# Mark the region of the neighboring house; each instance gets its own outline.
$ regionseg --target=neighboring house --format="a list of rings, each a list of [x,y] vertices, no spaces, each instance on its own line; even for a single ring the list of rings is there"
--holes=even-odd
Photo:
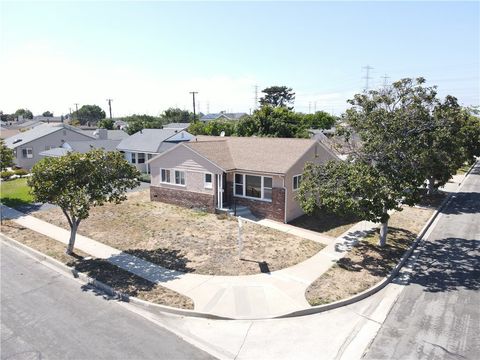
[[[67,154],[70,152],[74,152],[85,153],[93,149],[102,149],[106,151],[117,151],[116,148],[122,140],[96,139],[92,139],[90,140],[74,141],[70,141],[66,142],[60,147],[40,152],[39,156],[52,157],[59,157]]]
[[[358,150],[361,146],[361,141],[358,135],[354,132],[350,134],[348,141],[342,136],[335,135],[335,128],[330,129],[324,129],[320,130],[316,129],[308,129],[312,139],[319,141],[335,153],[340,159],[344,160],[351,154]]]
[[[124,139],[123,139],[117,147],[117,150],[123,152],[125,157],[129,163],[135,165],[138,170],[143,173],[149,173],[149,168],[147,165],[147,161],[153,157],[173,147],[181,142],[190,141],[194,136],[184,130],[168,129],[144,129]]]
[[[155,157],[149,162],[151,171],[151,200],[165,202],[189,207],[204,208],[210,212],[232,208],[236,205],[247,206],[255,216],[267,218],[283,222],[288,222],[304,213],[295,198],[296,193],[300,185],[305,162],[323,163],[329,160],[338,160],[335,154],[316,140],[304,139],[237,137],[214,137],[200,136],[194,141],[183,143]]]
[[[66,120],[69,120],[62,116],[55,116],[51,117],[41,116],[35,116],[34,115],[33,120],[40,121],[46,123],[62,123]]]
[[[170,123],[163,126],[163,129],[174,130],[186,130],[190,125],[190,123]]]
[[[65,142],[96,139],[92,136],[86,135],[76,128],[65,124],[43,124],[5,139],[5,144],[10,148],[14,150],[14,161],[17,166],[27,169],[31,169],[35,163],[41,159],[40,152],[54,148],[61,147]]]
[[[243,117],[249,115],[246,113],[231,113],[222,112],[218,113],[213,113],[205,115],[199,119],[202,122],[208,122],[214,120],[238,120],[242,118]]]
[[[92,136],[98,139],[107,140],[122,140],[130,136],[125,131],[121,130],[114,130],[100,129],[96,128],[98,129],[90,129],[82,130],[82,132],[90,136]]]

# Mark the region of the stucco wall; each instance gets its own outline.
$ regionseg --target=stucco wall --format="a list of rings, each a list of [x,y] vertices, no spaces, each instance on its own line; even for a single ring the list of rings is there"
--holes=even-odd
[[[61,147],[64,142],[73,141],[92,140],[92,138],[68,129],[59,128],[59,130],[55,132],[20,146],[15,149],[16,153],[16,159],[15,163],[19,166],[26,169],[31,169],[35,163],[44,158],[38,154],[50,148],[54,148]],[[33,158],[23,158],[21,150],[25,148],[33,148]]]
[[[322,164],[330,160],[340,160],[330,151],[325,149],[321,144],[317,143],[313,148],[302,156],[287,173],[285,179],[285,186],[287,190],[286,198],[287,196],[286,221],[288,222],[304,214],[304,213],[295,197],[297,192],[293,190],[293,177],[296,175],[302,174],[304,167],[307,162],[312,162],[318,164]]]

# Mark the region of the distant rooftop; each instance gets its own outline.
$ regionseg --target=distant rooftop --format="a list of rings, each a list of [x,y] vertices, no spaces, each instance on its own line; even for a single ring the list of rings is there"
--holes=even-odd
[[[124,139],[123,139],[117,147],[118,150],[125,151],[152,153],[157,153],[162,151],[161,147],[164,142],[174,145],[179,142],[192,140],[193,136],[184,130],[174,129],[144,129]]]
[[[190,123],[170,123],[163,126],[163,129],[172,129],[183,130],[187,129],[190,125]]]
[[[228,113],[222,112],[218,113],[213,113],[205,115],[199,119],[203,122],[208,121],[221,119],[230,120],[238,120],[244,116],[249,115],[246,113],[242,113],[244,112],[238,113]]]

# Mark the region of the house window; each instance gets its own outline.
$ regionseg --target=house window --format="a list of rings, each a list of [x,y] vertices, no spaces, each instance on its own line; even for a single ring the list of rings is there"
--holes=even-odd
[[[271,201],[272,197],[272,178],[263,176],[251,175],[239,174],[235,174],[235,195],[245,197],[254,198]]]
[[[302,179],[302,175],[295,175],[297,176],[293,176],[293,190],[298,190],[300,187]]]
[[[235,195],[242,196],[244,196],[243,185],[243,177],[245,177],[241,174],[235,174]]]
[[[212,174],[210,173],[205,173],[204,176],[204,187],[207,189],[212,189]]]
[[[247,175],[245,176],[246,184],[245,196],[257,198],[261,198],[262,192],[262,186],[261,184],[262,180],[261,176],[257,176]]]
[[[146,163],[145,162],[145,153],[138,153],[137,156],[137,163],[140,164]]]
[[[136,153],[131,153],[131,163],[134,164],[136,163]]]
[[[22,157],[25,158],[33,158],[33,149],[31,148],[23,148],[22,151]]]
[[[272,198],[272,178],[270,177],[263,177],[263,198],[269,200],[273,199]]]
[[[175,170],[175,184],[178,185],[185,185],[185,172],[183,171]]]
[[[170,170],[165,169],[161,169],[161,182],[164,183],[169,183],[171,182],[170,175]]]

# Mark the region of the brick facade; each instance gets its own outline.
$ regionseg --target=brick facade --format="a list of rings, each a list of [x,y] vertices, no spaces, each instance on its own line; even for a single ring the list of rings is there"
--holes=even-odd
[[[178,189],[173,189],[165,188],[154,186],[150,186],[150,197],[151,201],[159,201],[167,203],[181,206],[189,208],[202,208],[211,213],[215,212],[215,200],[214,195],[200,193],[194,192]]]
[[[272,201],[270,202],[258,200],[239,197],[234,197],[237,205],[245,206],[249,208],[253,215],[264,218],[275,220],[281,222],[285,222],[285,190],[282,188],[272,188]]]

